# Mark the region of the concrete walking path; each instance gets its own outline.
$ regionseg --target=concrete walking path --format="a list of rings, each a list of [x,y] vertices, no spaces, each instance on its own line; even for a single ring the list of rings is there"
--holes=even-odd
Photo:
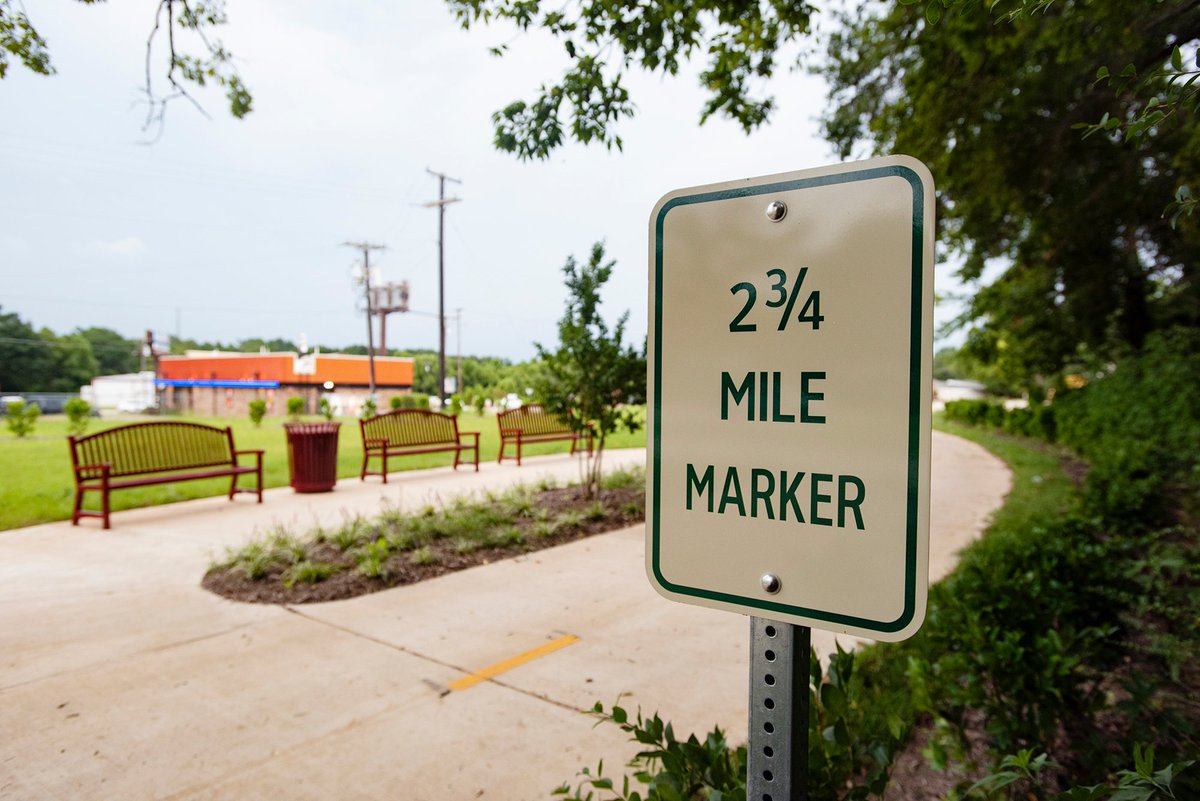
[[[534,482],[543,475],[575,479],[578,464],[566,455],[528,459],[525,467],[485,465],[479,473],[441,469],[394,474],[387,485],[345,479],[332,494],[294,496],[289,489],[269,490],[263,505],[214,498],[115,514],[113,530],[59,523],[0,533],[0,799],[295,799],[530,799],[547,797],[552,788],[602,757],[613,775],[636,750],[614,726],[595,727],[583,714],[596,700],[659,711],[682,733],[722,726],[736,743],[745,739],[748,626],[745,617],[666,602],[651,590],[643,573],[643,525],[347,601],[289,607],[240,604],[211,595],[197,585],[210,560],[277,523],[335,522],[344,514],[377,512],[381,503],[408,508],[461,493]],[[972,443],[934,432],[931,581],[951,570],[956,551],[976,536],[1010,487],[1004,465]],[[608,466],[641,464],[644,450],[607,452]],[[832,639],[813,631],[818,650],[832,649]]]

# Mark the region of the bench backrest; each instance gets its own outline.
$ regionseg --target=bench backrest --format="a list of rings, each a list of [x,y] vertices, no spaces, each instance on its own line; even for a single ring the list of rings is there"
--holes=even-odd
[[[512,429],[519,429],[526,434],[530,435],[572,433],[572,428],[565,421],[549,412],[540,404],[527,404],[518,408],[498,413],[498,423],[501,430]]]
[[[404,409],[393,411],[360,421],[360,428],[364,443],[369,439],[385,439],[389,446],[426,445],[447,443],[458,444],[459,440],[457,422],[454,416],[427,410]]]
[[[97,478],[101,473],[96,469],[79,471],[81,465],[109,464],[111,476],[120,476],[234,464],[234,447],[231,429],[180,421],[153,421],[120,426],[81,437],[68,437],[71,447],[73,464],[81,478]]]

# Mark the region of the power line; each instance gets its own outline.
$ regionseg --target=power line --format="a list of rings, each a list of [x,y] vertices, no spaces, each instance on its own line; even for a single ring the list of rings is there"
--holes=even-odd
[[[345,309],[307,309],[292,307],[282,308],[219,307],[178,305],[171,307],[193,312],[210,312],[243,314],[247,313],[266,314],[310,315],[317,314],[344,315]],[[102,301],[45,296],[5,294],[0,298],[44,302],[149,309],[163,309],[163,304],[125,302],[121,301]],[[405,310],[410,314],[428,317],[438,317],[437,313],[432,311],[410,309]]]

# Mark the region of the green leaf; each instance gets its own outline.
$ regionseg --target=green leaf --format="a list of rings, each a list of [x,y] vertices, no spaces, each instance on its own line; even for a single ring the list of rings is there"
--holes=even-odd
[[[1177,72],[1183,71],[1183,58],[1181,48],[1177,45],[1172,52],[1170,62],[1173,69]]]
[[[1098,801],[1110,792],[1110,788],[1104,785],[1085,786],[1080,786],[1074,787],[1056,797],[1056,801]]]
[[[1132,786],[1121,787],[1110,797],[1109,801],[1149,801],[1155,793],[1155,788],[1151,785],[1130,785]]]
[[[925,16],[929,25],[937,25],[942,18],[943,10],[940,0],[932,0],[926,5]]]

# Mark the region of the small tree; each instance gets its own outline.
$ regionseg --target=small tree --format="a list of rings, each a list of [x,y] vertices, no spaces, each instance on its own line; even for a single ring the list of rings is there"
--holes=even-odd
[[[37,403],[26,404],[24,400],[9,401],[6,406],[6,421],[8,429],[17,437],[24,437],[32,433],[41,411]]]
[[[292,421],[298,421],[305,409],[305,398],[292,396],[287,399],[287,414]]]
[[[362,405],[360,415],[362,419],[369,419],[377,415],[378,406],[376,398],[373,395],[366,398]]]
[[[588,497],[595,497],[599,491],[603,450],[607,437],[622,427],[634,432],[641,425],[631,412],[620,408],[628,399],[637,395],[637,387],[644,382],[644,364],[634,350],[623,345],[622,339],[629,312],[624,312],[611,334],[599,312],[600,290],[611,274],[615,261],[604,262],[604,245],[596,242],[587,264],[580,266],[569,256],[563,270],[568,294],[566,311],[559,323],[559,346],[553,352],[538,344],[534,344],[545,367],[536,380],[535,389],[548,410],[560,416],[579,434],[589,430],[594,438],[593,453],[587,456],[584,485]]]
[[[248,410],[250,419],[255,426],[259,427],[266,413],[267,407],[266,401],[262,399],[253,399],[248,404]]]
[[[395,395],[390,398],[389,405],[392,410],[400,410],[406,408],[410,408],[406,404],[406,396]]]
[[[83,434],[86,430],[90,421],[91,407],[89,403],[80,397],[68,399],[64,405],[64,411],[68,418],[68,429],[71,434],[78,436]]]
[[[319,400],[318,408],[319,412],[324,418],[327,421],[331,421],[334,416],[334,409],[329,397],[322,396]]]

